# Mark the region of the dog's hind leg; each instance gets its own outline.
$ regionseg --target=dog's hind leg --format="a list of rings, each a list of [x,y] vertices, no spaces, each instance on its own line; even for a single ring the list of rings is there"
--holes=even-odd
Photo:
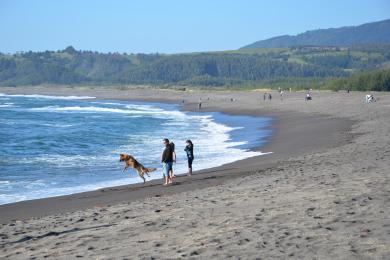
[[[141,171],[137,171],[139,175],[143,180],[144,184],[146,181],[144,177],[144,173]]]

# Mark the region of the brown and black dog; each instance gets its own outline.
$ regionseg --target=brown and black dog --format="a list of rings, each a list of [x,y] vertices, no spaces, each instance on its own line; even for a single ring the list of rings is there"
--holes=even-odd
[[[130,167],[135,169],[139,175],[143,180],[145,184],[145,181],[144,174],[145,174],[149,177],[150,177],[148,173],[156,170],[156,168],[147,168],[145,167],[136,160],[133,156],[126,154],[120,154],[120,162],[124,161],[125,163],[125,167],[123,171],[123,172],[128,168]]]

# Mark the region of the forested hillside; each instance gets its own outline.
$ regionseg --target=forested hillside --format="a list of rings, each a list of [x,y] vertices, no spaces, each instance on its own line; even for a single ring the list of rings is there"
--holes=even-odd
[[[377,22],[368,23],[358,26],[352,26],[336,28],[313,30],[293,36],[287,35],[279,36],[264,40],[258,41],[243,47],[241,49],[256,48],[274,48],[298,46],[349,46],[356,45],[379,44],[390,44],[390,19]]]
[[[389,67],[390,63],[390,46],[367,46],[345,48],[309,47],[266,49],[259,49],[236,51],[178,54],[173,55],[155,54],[129,54],[109,53],[105,54],[89,51],[76,51],[72,46],[60,51],[30,52],[11,54],[0,54],[0,86],[9,86],[47,84],[64,84],[115,85],[132,84],[155,85],[178,85],[217,86],[245,86],[268,85],[273,86],[277,83],[294,84],[312,79],[321,79],[347,77],[356,72]]]

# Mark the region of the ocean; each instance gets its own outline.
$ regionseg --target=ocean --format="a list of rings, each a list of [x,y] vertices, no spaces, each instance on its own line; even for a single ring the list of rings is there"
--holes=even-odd
[[[142,182],[134,170],[129,170],[122,174],[123,163],[119,162],[119,153],[131,154],[146,167],[157,167],[157,171],[150,173],[151,177],[146,180],[162,178],[160,157],[163,147],[162,138],[168,138],[176,144],[177,162],[174,166],[175,174],[182,174],[187,172],[187,163],[184,148],[186,139],[193,140],[195,159],[193,165],[194,171],[218,166],[235,161],[263,154],[250,149],[263,145],[272,133],[269,128],[272,118],[266,117],[235,116],[218,113],[206,113],[182,112],[179,105],[141,102],[132,102],[109,100],[97,100],[93,97],[82,96],[9,95],[0,94],[0,204],[77,193],[107,187]]]

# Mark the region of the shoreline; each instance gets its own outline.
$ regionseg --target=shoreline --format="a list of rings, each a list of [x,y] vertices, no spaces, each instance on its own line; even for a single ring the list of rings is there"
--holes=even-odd
[[[37,199],[27,200],[0,205],[0,224],[15,220],[23,220],[35,217],[40,217],[51,214],[56,214],[99,206],[104,206],[152,197],[208,187],[220,184],[229,179],[239,177],[244,173],[252,171],[257,167],[270,167],[275,165],[275,160],[286,158],[305,152],[313,152],[317,146],[342,144],[346,141],[338,139],[335,143],[330,138],[313,143],[306,144],[304,140],[294,137],[297,132],[313,133],[316,129],[308,128],[305,124],[313,125],[324,133],[331,131],[348,131],[353,122],[336,119],[328,119],[324,116],[309,117],[296,113],[289,112],[288,116],[284,113],[268,111],[267,112],[246,110],[241,110],[226,108],[222,109],[209,106],[199,111],[195,108],[197,104],[192,102],[180,105],[180,100],[139,98],[133,99],[116,98],[100,95],[93,100],[107,100],[136,101],[152,103],[160,103],[177,104],[179,111],[188,112],[217,112],[232,115],[242,115],[256,117],[269,117],[274,120],[269,126],[273,132],[272,136],[267,137],[264,145],[256,145],[248,150],[267,153],[271,152],[272,154],[259,155],[239,160],[219,166],[194,171],[194,175],[188,178],[185,174],[177,175],[176,184],[169,187],[160,187],[162,189],[171,188],[176,185],[182,185],[189,181],[189,186],[182,189],[174,187],[172,192],[159,191],[160,178],[148,181],[144,184],[139,183],[108,187],[84,192]],[[16,93],[7,92],[5,94],[33,94],[60,96],[51,92],[22,90],[22,93],[17,89]],[[221,179],[217,181],[210,181],[199,184],[192,184],[192,182],[208,179],[214,179],[214,177]],[[89,96],[91,92],[82,93],[72,94],[72,96]],[[127,190],[131,198],[117,194]],[[292,133],[287,133],[286,129],[291,129],[295,127],[299,128]],[[286,147],[286,142],[289,147],[294,147],[294,153]],[[236,168],[243,168],[240,172],[236,172]],[[217,174],[223,170],[224,174]]]
[[[260,150],[264,143],[270,132],[268,129],[271,118],[243,116],[233,116],[218,112],[184,112],[188,117],[198,119],[199,117],[210,118],[215,124],[208,126],[215,130],[211,131],[209,136],[206,137],[209,148],[205,151],[212,149],[208,152],[213,154],[214,161],[209,161],[210,156],[206,156],[206,161],[201,153],[206,152],[199,149],[197,152],[197,162],[194,168],[198,171],[218,167],[230,163],[257,155],[265,155],[260,152],[254,152],[254,150]],[[105,167],[111,167],[109,171],[105,170],[105,174],[112,175],[104,180],[97,181],[94,179],[84,182],[73,181],[77,189],[73,189],[74,186],[67,185],[67,191],[62,193],[54,188],[49,186],[47,188],[50,192],[41,191],[39,195],[29,196],[26,190],[21,190],[21,194],[17,191],[18,195],[25,198],[19,201],[5,201],[2,197],[1,205],[4,205],[26,201],[72,195],[85,192],[106,189],[112,187],[143,183],[136,173],[131,171],[126,174],[119,174],[122,170],[122,163],[118,164],[117,156],[121,153],[126,152],[126,150],[116,150],[117,154],[104,166],[100,168],[92,168],[86,167],[77,173],[82,173],[85,171],[98,171]],[[123,106],[130,105],[152,106],[153,108],[162,109],[169,114],[172,112],[185,115],[177,111],[183,111],[180,106],[163,103],[132,101],[128,102],[113,100],[98,100],[94,99],[72,105],[72,106],[103,107],[107,104],[113,104],[108,102],[120,102]],[[180,153],[184,147],[179,149],[178,154],[178,162],[175,167],[175,172],[177,176],[186,174],[186,158],[183,158],[184,153]],[[158,170],[147,177],[147,182],[156,179],[161,179],[161,169],[157,157],[153,156],[154,161],[147,163],[148,166],[157,168]],[[213,142],[212,138],[213,133],[229,134],[229,138],[218,143]],[[210,142],[223,146],[227,150],[221,150],[217,153],[213,152],[214,145],[210,145]],[[9,168],[12,177],[13,172],[19,172],[13,167],[4,169],[5,174]],[[66,169],[63,174],[71,176],[73,172]],[[59,106],[70,106],[65,103],[60,102]],[[173,138],[174,141],[185,140],[181,138]],[[41,169],[50,175],[51,172],[46,169]],[[45,177],[38,176],[39,179],[45,180]],[[51,96],[42,96],[42,98],[51,98]],[[62,121],[56,119],[54,123],[58,123]],[[110,145],[110,141],[105,141],[106,145]],[[220,140],[220,134],[215,137]],[[223,153],[232,155],[227,157]],[[9,180],[5,176],[2,179]],[[119,178],[121,181],[111,178]],[[82,188],[85,184],[88,188]],[[9,196],[15,196],[12,192]],[[74,99],[79,100],[75,95]],[[111,168],[118,168],[116,171]],[[16,99],[15,103],[20,103]],[[177,147],[181,147],[179,142]],[[56,186],[62,188],[60,184]],[[26,171],[31,170],[35,169],[26,169]],[[239,126],[240,130],[236,130]],[[189,131],[193,131],[192,127]],[[68,163],[69,166],[73,165]]]
[[[164,101],[177,104],[185,100],[183,110],[197,110],[198,98],[205,100],[202,111],[218,111],[231,114],[272,115],[277,119],[273,122],[274,134],[262,151],[273,150],[274,154],[250,158],[219,167],[205,170],[191,177],[178,177],[175,185],[164,187],[157,181],[144,185],[111,187],[104,190],[14,204],[4,207],[0,206],[0,257],[16,259],[35,258],[69,259],[83,256],[89,259],[160,258],[176,259],[181,258],[219,259],[236,258],[254,259],[259,257],[267,259],[281,258],[306,259],[387,259],[390,254],[390,220],[390,171],[390,131],[390,93],[372,93],[379,101],[368,104],[364,103],[365,92],[312,92],[313,101],[305,102],[303,93],[287,92],[282,102],[275,91],[273,102],[263,102],[262,93],[254,91],[220,91],[200,92],[139,88],[125,91],[102,88],[60,88],[35,87],[13,89],[8,91],[63,95],[67,94],[93,96],[109,99],[119,98],[127,100]],[[6,92],[6,88],[2,88],[0,92]]]

